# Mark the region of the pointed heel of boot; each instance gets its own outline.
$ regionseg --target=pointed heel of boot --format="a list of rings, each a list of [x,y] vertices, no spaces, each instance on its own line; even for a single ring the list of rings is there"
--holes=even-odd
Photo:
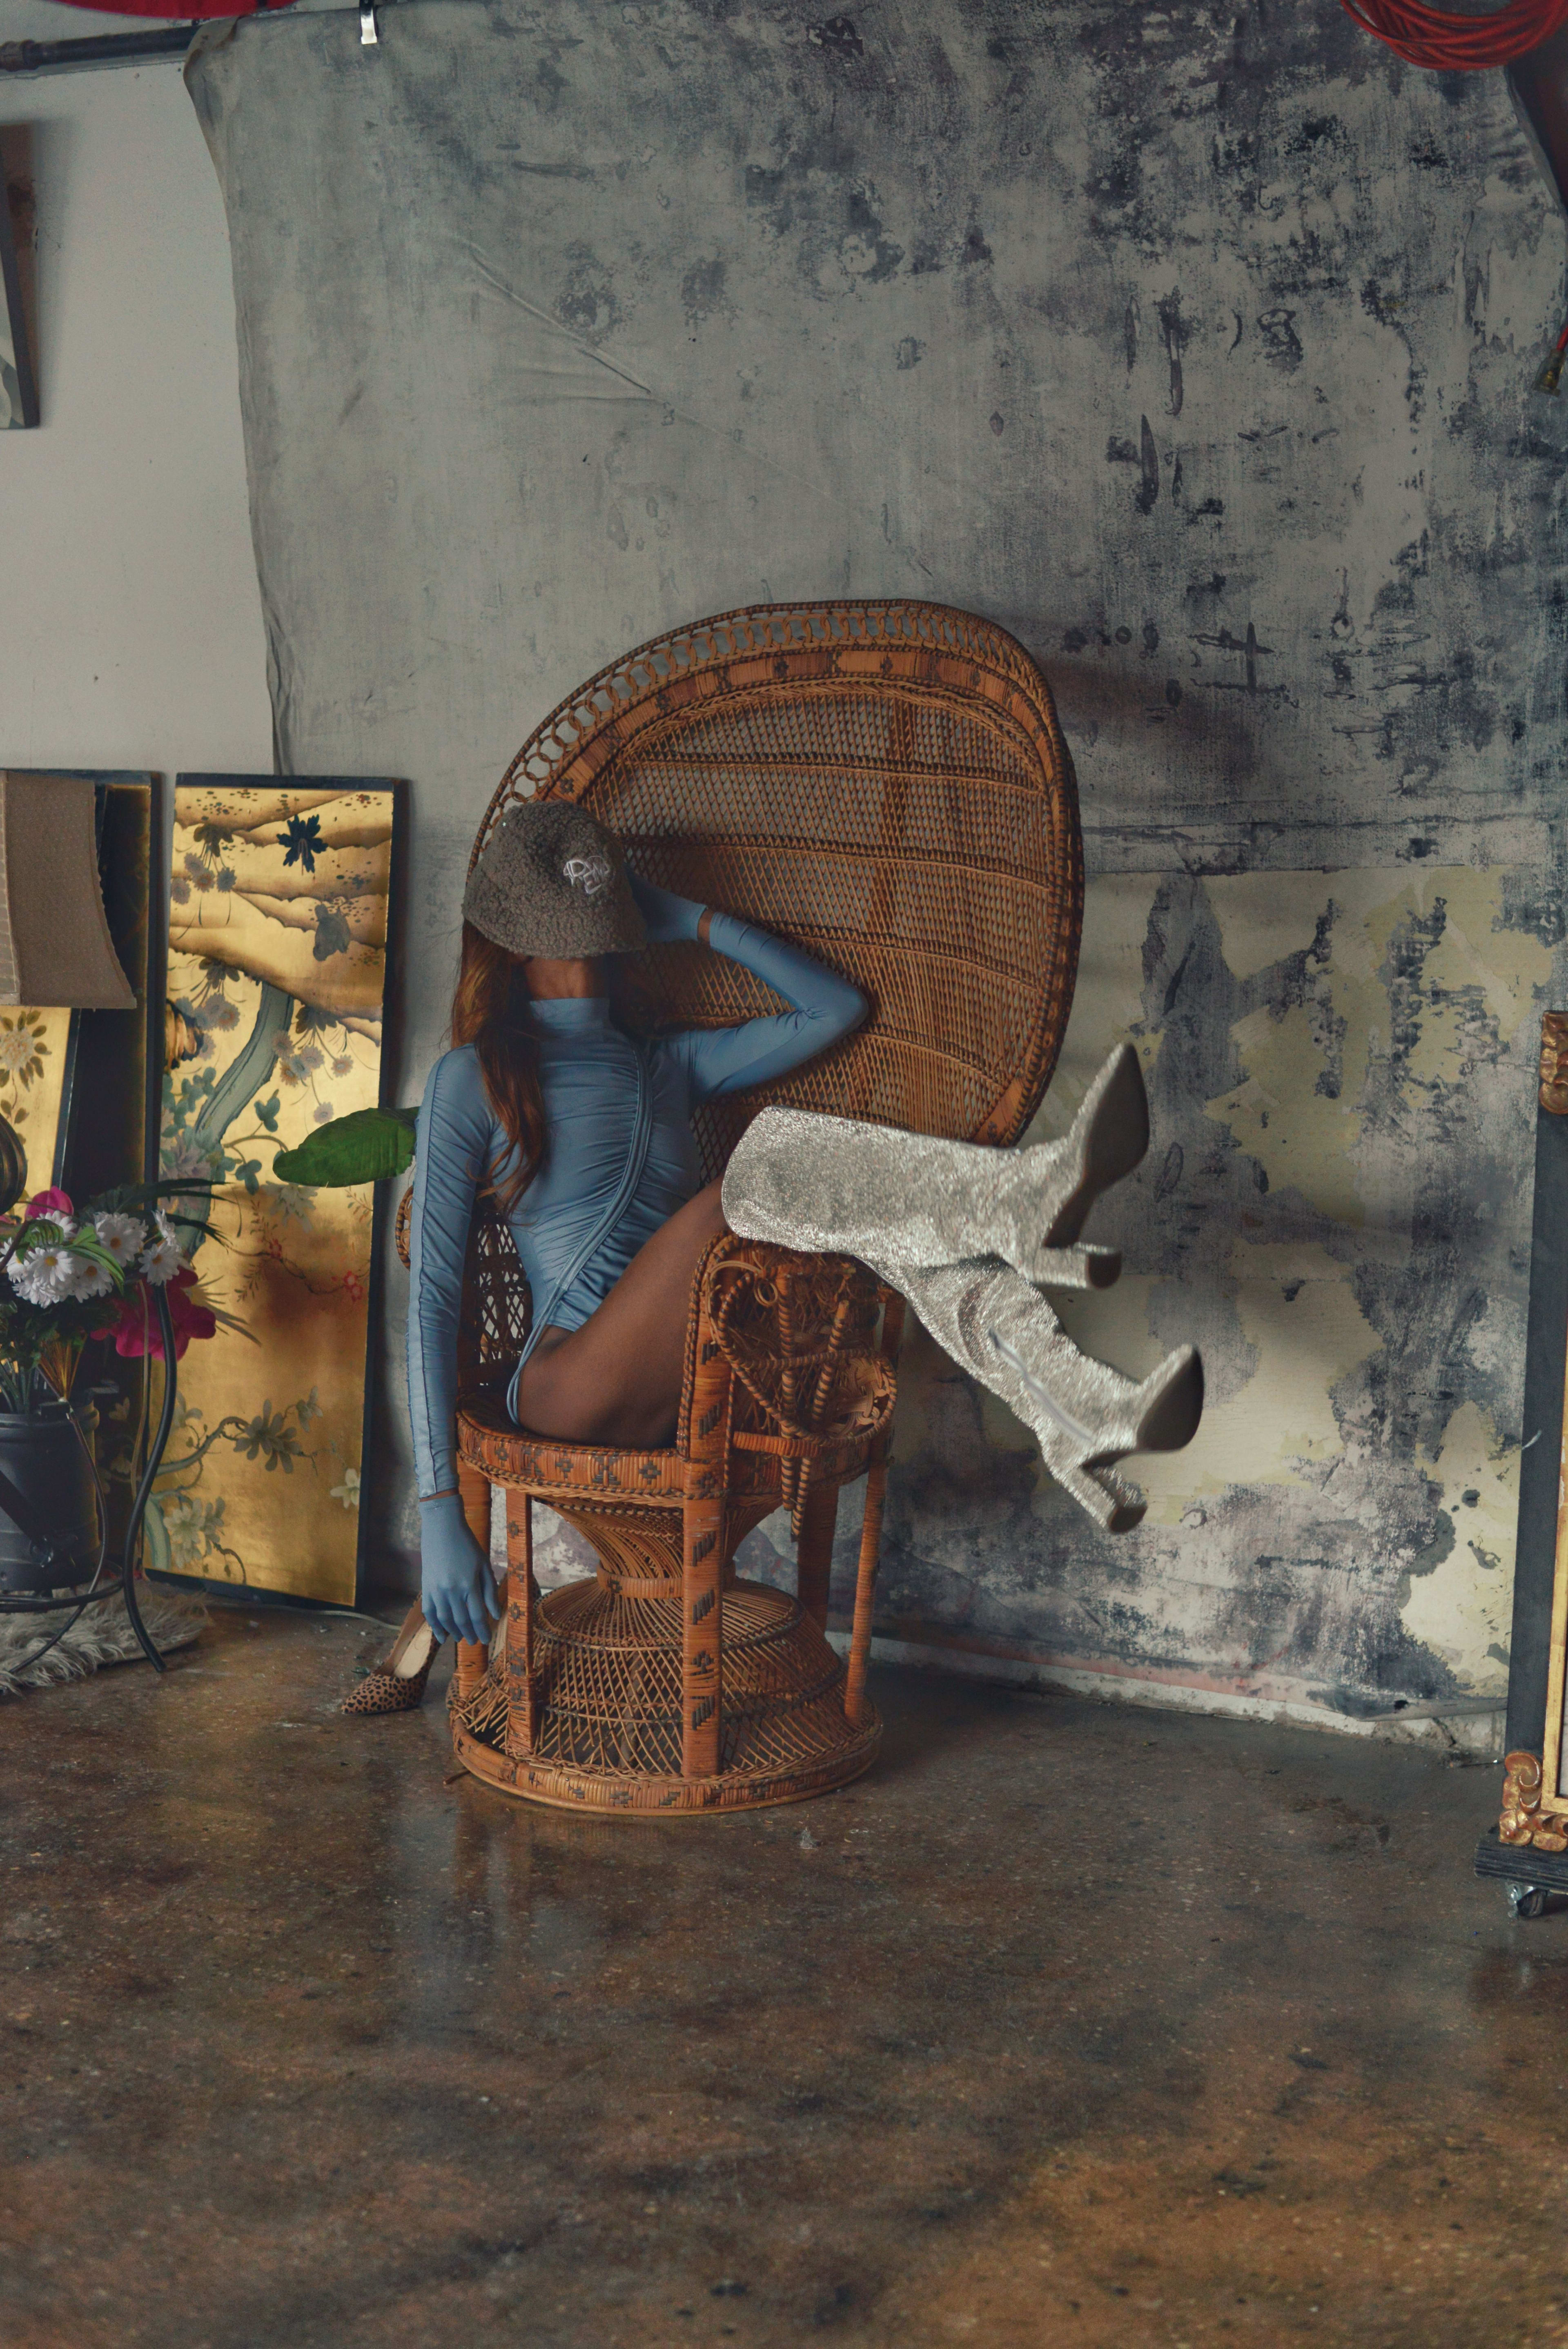
[[[1033,1278],[1034,1287],[1100,1291],[1111,1288],[1121,1276],[1122,1255],[1119,1249],[1092,1246],[1080,1246],[1064,1248],[1044,1248],[1037,1253]]]
[[[1136,1487],[1107,1473],[1063,1465],[1050,1467],[1050,1472],[1065,1492],[1106,1534],[1117,1535],[1131,1532],[1141,1523],[1147,1513],[1147,1503]]]

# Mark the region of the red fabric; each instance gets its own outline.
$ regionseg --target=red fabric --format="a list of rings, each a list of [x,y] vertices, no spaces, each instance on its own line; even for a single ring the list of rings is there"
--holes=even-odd
[[[1480,70],[1506,65],[1554,35],[1568,16],[1568,0],[1509,0],[1487,15],[1459,15],[1426,5],[1426,0],[1343,0],[1343,5],[1362,27],[1382,40],[1409,63],[1438,69]]]
[[[65,0],[63,4],[96,13],[179,21],[235,17],[262,11],[265,7],[288,5],[288,0]]]

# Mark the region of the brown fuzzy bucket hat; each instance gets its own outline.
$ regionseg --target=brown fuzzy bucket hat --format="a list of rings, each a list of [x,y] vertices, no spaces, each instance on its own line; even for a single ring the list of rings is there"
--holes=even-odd
[[[521,802],[510,809],[486,844],[468,880],[463,901],[463,917],[490,940],[516,955],[563,958],[638,951],[647,943],[644,921],[629,889],[621,843],[575,802],[555,799]]]

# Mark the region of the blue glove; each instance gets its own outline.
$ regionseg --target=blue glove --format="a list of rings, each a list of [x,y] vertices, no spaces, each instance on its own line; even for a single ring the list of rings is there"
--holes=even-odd
[[[649,944],[653,945],[696,939],[704,905],[646,881],[628,866],[627,876],[633,895],[645,922]]]
[[[457,1494],[421,1501],[421,1609],[426,1622],[439,1640],[462,1640],[487,1645],[491,1635],[491,1622],[499,1613],[489,1561],[467,1526]]]

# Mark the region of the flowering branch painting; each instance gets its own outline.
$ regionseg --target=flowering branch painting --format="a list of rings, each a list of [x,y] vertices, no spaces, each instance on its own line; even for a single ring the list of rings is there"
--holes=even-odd
[[[69,1010],[20,1007],[0,1010],[0,1113],[11,1123],[24,1148],[29,1186],[48,1186],[55,1165],[71,1017]]]
[[[174,1431],[149,1516],[150,1566],[352,1604],[358,1567],[373,1186],[319,1191],[276,1179],[273,1161],[325,1123],[378,1102],[394,793],[354,783],[255,783],[184,778],[176,789],[161,1169],[163,1180],[213,1185],[210,1228],[194,1260],[203,1292],[244,1328],[226,1329],[180,1361]]]

